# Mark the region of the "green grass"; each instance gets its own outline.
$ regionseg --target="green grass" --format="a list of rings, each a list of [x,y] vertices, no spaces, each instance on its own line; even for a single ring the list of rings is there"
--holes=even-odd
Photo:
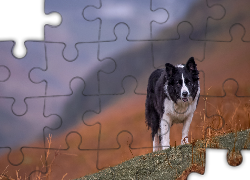
[[[195,142],[191,144],[181,145],[176,147],[172,147],[166,150],[159,151],[136,157],[130,160],[124,162],[114,167],[108,168],[91,175],[88,175],[78,179],[79,180],[90,180],[99,179],[103,180],[120,179],[128,180],[131,179],[145,179],[170,180],[179,178],[185,171],[187,171],[193,167],[205,167],[205,147],[214,148],[224,149],[228,149],[230,153],[229,154],[236,152],[239,156],[239,151],[244,148],[246,149],[250,149],[249,143],[250,139],[249,134],[250,130],[246,130],[244,131],[240,131],[236,133],[231,133],[224,135],[211,138],[206,140],[200,141]],[[234,160],[235,156],[231,156],[232,160]]]

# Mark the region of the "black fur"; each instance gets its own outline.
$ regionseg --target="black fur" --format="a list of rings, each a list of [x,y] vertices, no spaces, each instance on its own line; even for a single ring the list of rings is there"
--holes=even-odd
[[[164,106],[164,101],[167,96],[164,91],[163,87],[166,80],[167,75],[165,70],[161,69],[157,69],[151,74],[149,78],[147,90],[146,104],[146,112],[145,110],[146,118],[146,124],[148,125],[148,129],[150,127],[152,131],[152,138],[154,138],[154,136],[157,132],[159,128],[159,121],[161,117],[161,114],[163,114]]]
[[[199,85],[198,83],[199,77],[199,71],[197,70],[195,62],[192,56],[188,61],[184,68],[176,67],[166,62],[165,69],[158,69],[153,72],[150,76],[148,82],[146,102],[145,106],[146,106],[145,114],[146,116],[146,124],[151,128],[152,132],[152,139],[153,139],[158,130],[160,125],[160,121],[164,112],[164,102],[165,98],[171,99],[173,102],[177,103],[177,100],[181,98],[182,78],[183,73],[185,84],[189,90],[191,96],[193,101],[197,93]],[[165,85],[167,84],[167,94],[165,91]]]

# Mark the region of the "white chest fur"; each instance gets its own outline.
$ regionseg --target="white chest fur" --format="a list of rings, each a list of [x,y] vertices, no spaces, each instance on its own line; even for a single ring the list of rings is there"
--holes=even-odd
[[[188,102],[183,102],[182,100],[178,100],[177,103],[174,103],[173,101],[166,98],[164,101],[164,113],[162,118],[163,118],[164,120],[167,115],[169,117],[165,119],[170,119],[169,120],[170,126],[174,123],[183,123],[189,116],[193,114],[196,108],[197,101],[196,100],[192,101],[190,97]]]
[[[200,88],[198,85],[198,90],[194,100],[193,101],[192,97],[188,97],[188,101],[186,102],[184,102],[180,99],[177,100],[177,103],[175,103],[171,100],[167,98],[165,98],[164,103],[164,112],[162,116],[163,121],[168,119],[168,122],[170,126],[175,123],[184,123],[185,120],[191,116],[193,116],[194,111],[195,111],[197,106],[198,100],[200,93]],[[167,85],[164,86],[165,90],[169,98],[169,95],[167,91]],[[198,83],[199,85],[199,82]]]

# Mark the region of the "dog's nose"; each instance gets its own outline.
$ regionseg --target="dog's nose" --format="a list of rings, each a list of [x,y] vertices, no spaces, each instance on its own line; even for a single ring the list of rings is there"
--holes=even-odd
[[[182,94],[183,97],[187,97],[188,93],[187,91],[184,91]]]

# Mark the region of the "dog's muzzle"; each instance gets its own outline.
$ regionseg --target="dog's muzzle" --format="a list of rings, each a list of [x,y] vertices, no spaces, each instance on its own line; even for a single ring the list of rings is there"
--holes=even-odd
[[[188,92],[186,91],[185,90],[182,94],[182,100],[183,102],[187,102],[188,100],[187,96],[188,98]]]

